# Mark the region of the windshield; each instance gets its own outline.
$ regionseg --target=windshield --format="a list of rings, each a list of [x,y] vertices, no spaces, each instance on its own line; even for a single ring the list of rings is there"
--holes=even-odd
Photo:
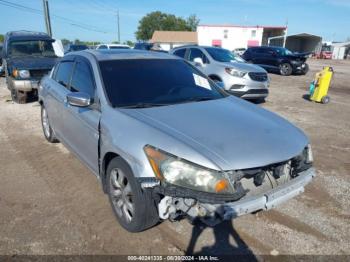
[[[213,59],[219,62],[245,62],[244,59],[233,53],[228,50],[220,48],[211,47],[209,48],[205,48],[205,49],[210,55]]]
[[[106,93],[113,107],[131,107],[141,105],[141,107],[167,105],[181,103],[222,98],[226,96],[215,84],[207,79],[203,74],[183,60],[171,59],[127,59],[123,60],[113,60],[103,61],[99,62]]]
[[[52,57],[56,57],[55,53],[53,48],[52,41],[47,41],[33,40],[31,41],[14,41],[10,42],[9,49],[9,54],[13,56],[39,56]]]

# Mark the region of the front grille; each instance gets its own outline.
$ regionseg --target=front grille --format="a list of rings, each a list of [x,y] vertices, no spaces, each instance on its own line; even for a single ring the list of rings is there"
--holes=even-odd
[[[259,72],[249,72],[248,74],[249,76],[252,80],[262,82],[267,81],[268,78],[267,73]]]
[[[30,74],[32,78],[41,78],[45,75],[49,73],[50,70],[48,69],[37,69],[35,70],[30,70]]]

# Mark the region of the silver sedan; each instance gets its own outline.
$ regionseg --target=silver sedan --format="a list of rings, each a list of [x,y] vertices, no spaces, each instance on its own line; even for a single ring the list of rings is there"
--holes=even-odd
[[[49,142],[61,142],[83,162],[101,182],[104,192],[108,194],[111,205],[120,224],[126,229],[132,232],[142,231],[165,219],[173,220],[186,217],[192,220],[199,219],[211,225],[248,213],[272,208],[299,194],[315,174],[312,164],[312,152],[307,138],[302,131],[277,115],[250,103],[227,94],[212,81],[185,60],[163,53],[132,50],[105,51],[91,50],[67,54],[41,82],[39,89],[43,134]]]

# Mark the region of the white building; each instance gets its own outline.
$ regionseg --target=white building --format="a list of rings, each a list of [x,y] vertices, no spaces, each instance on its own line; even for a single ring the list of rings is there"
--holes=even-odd
[[[350,41],[348,42],[336,43],[332,43],[332,59],[345,59],[350,52]]]
[[[268,44],[268,38],[275,36],[280,36],[285,34],[287,27],[283,26],[248,26],[226,25],[200,25],[197,27],[198,43],[199,45],[214,46],[219,46],[225,48],[229,50],[233,50],[237,48],[246,48],[252,46],[259,46]]]

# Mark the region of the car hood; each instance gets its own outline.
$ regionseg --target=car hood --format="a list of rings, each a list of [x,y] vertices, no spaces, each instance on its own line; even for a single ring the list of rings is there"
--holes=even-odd
[[[142,109],[128,109],[122,110],[127,114],[159,130],[191,148],[223,170],[233,170],[260,167],[287,160],[300,154],[309,141],[302,131],[275,114],[250,103],[230,96],[222,99]],[[171,148],[159,148],[181,157],[181,152],[176,152],[176,144]],[[204,165],[206,163],[196,163]]]
[[[261,67],[257,65],[241,62],[227,62],[225,63],[220,63],[222,66],[227,67],[234,68],[241,71],[248,72],[262,72],[266,73],[266,70]]]
[[[12,68],[23,69],[31,70],[40,69],[52,69],[58,59],[59,58],[51,57],[41,57],[30,56],[26,57],[20,57],[10,58],[8,59],[8,63]]]

